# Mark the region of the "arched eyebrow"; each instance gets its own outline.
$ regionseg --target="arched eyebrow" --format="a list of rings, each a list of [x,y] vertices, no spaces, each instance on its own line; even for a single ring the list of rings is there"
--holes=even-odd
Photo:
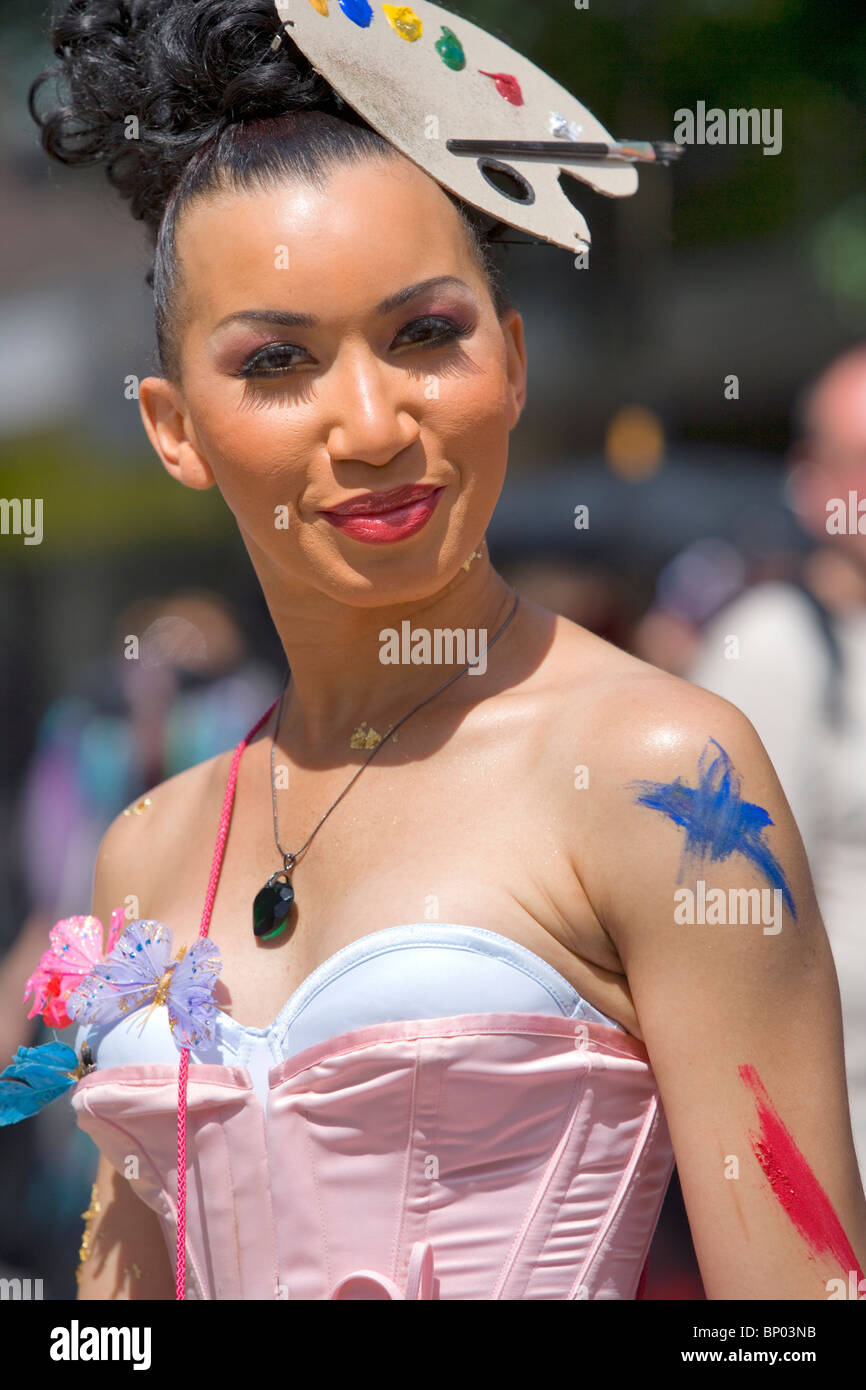
[[[273,323],[286,327],[316,327],[319,321],[314,315],[275,309],[263,310],[250,309],[235,312],[223,318],[215,327],[216,331],[233,322],[262,322]],[[445,275],[428,279],[402,289],[382,300],[374,309],[377,314],[385,316],[412,299],[432,289],[455,286],[471,291],[469,285],[457,277]]]

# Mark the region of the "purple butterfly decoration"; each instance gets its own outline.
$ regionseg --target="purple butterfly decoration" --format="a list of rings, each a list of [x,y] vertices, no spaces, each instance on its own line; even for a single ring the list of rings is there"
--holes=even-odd
[[[172,932],[165,924],[151,920],[134,920],[123,932],[110,954],[91,971],[70,995],[66,1005],[69,1016],[84,1025],[110,1023],[149,1005],[141,1028],[154,1008],[166,1005],[172,1034],[177,1046],[193,1048],[203,1040],[212,1038],[217,1012],[213,999],[214,986],[222,964],[218,947],[208,938],[200,938],[188,949],[181,948],[176,959],[171,960]]]

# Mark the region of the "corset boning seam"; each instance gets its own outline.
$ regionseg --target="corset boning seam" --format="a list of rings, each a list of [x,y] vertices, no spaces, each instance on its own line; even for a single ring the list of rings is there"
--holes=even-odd
[[[166,1225],[173,1226],[176,1236],[177,1220],[176,1204],[172,1200],[155,1163],[144,1144],[133,1136],[128,1129],[114,1119],[107,1119],[95,1113],[85,1096],[83,1103],[88,1113],[97,1124],[107,1124],[127,1140],[130,1152],[138,1155],[140,1159],[146,1162],[153,1184],[159,1192],[163,1207],[162,1213],[155,1212],[159,1219],[167,1249],[168,1256],[173,1268],[175,1263],[175,1251]],[[198,1264],[188,1250],[187,1257],[190,1261],[197,1291],[201,1295],[205,1287]],[[129,1181],[116,1165],[112,1164],[116,1171],[125,1181]],[[149,1203],[144,1203],[150,1210],[154,1210]]]
[[[635,1199],[635,1192],[641,1176],[642,1161],[651,1153],[655,1143],[658,1130],[665,1123],[664,1110],[658,1097],[654,1097],[652,1103],[655,1108],[655,1114],[641,1154],[633,1174],[632,1182],[621,1205],[617,1226],[627,1215],[629,1203]],[[656,1221],[648,1230],[642,1256],[639,1263],[642,1270],[649,1253],[650,1248],[661,1213],[664,1197],[675,1163],[675,1157],[671,1154],[661,1199],[659,1203]]]
[[[572,1286],[569,1298],[576,1299],[578,1290],[586,1281],[603,1244],[616,1220],[624,1209],[638,1163],[645,1152],[650,1138],[656,1127],[659,1113],[658,1097],[654,1095],[650,1097],[644,1118],[627,1163],[624,1168],[615,1192],[590,1248]]]
[[[591,1060],[587,1054],[590,1063],[585,1072],[577,1074],[572,1085],[568,1109],[563,1128],[554,1150],[547,1163],[526,1210],[508,1253],[502,1265],[491,1295],[491,1299],[500,1299],[518,1256],[522,1249],[529,1230],[540,1205],[548,1191],[568,1145],[568,1141],[576,1123],[581,1107],[576,1098],[578,1090],[583,1091],[590,1074]]]
[[[397,1264],[409,1202],[412,1161],[416,1146],[416,1122],[419,1079],[421,1068],[421,1054],[420,1039],[416,1039],[415,1043],[411,1092],[406,1143],[404,1155],[402,1186],[399,1209],[399,1219],[395,1224],[390,1263],[391,1276],[396,1282],[398,1278]]]
[[[334,1279],[331,1268],[331,1258],[328,1240],[328,1226],[321,1200],[319,1176],[310,1123],[306,1114],[302,1110],[301,1115],[303,1122],[302,1131],[308,1154],[309,1170],[314,1184],[319,1222],[319,1230],[322,1242],[322,1252],[326,1274],[326,1284],[328,1288],[333,1287]],[[272,1174],[271,1159],[271,1147],[269,1143],[268,1148],[268,1172]],[[288,1294],[291,1298],[291,1289]]]
[[[435,1107],[433,1107],[429,1122],[430,1132],[435,1135],[439,1133],[439,1118],[441,1107],[443,1080],[445,1073],[444,1065],[439,1064],[435,1072],[436,1080]],[[428,1232],[431,1206],[432,1202],[432,1184],[428,1182],[423,1224],[420,1231],[416,1234],[415,1239],[425,1241],[429,1239]],[[444,1060],[441,1038],[436,1038],[435,1042],[439,1052],[440,1064]],[[407,1250],[412,1242],[407,1241]],[[407,1266],[406,1275],[408,1275],[408,1259]],[[400,1277],[404,1277],[403,1270]]]
[[[267,1205],[268,1228],[271,1233],[271,1250],[274,1296],[279,1297],[282,1286],[279,1265],[279,1252],[277,1246],[277,1232],[273,1202],[273,1191],[270,1161],[270,1150],[268,1145],[266,1116],[263,1108],[259,1106],[257,1117],[260,1141],[265,1160],[265,1171],[267,1175],[265,1198]]]

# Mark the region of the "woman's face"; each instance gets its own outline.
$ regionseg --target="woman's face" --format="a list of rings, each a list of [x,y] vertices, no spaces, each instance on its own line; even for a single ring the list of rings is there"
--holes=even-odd
[[[337,168],[322,193],[303,184],[286,184],[275,190],[217,194],[188,206],[178,228],[177,250],[182,274],[181,387],[153,377],[140,386],[144,425],[169,471],[188,487],[217,487],[234,515],[266,592],[274,584],[283,594],[317,592],[361,606],[395,603],[432,594],[453,578],[481,542],[504,481],[510,436],[524,403],[526,368],[521,318],[511,309],[500,321],[456,210],[436,182],[403,158]],[[383,493],[409,484],[439,489],[434,506],[417,506],[386,519],[335,523],[324,513],[370,492]]]

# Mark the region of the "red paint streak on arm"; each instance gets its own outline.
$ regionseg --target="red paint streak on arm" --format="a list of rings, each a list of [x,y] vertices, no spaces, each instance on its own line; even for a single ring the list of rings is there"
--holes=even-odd
[[[865,1276],[830,1201],[776,1110],[754,1066],[742,1065],[737,1069],[741,1078],[754,1095],[761,1129],[759,1134],[749,1131],[752,1148],[777,1199],[814,1254],[829,1254],[837,1260],[846,1274],[855,1271],[859,1282]]]

